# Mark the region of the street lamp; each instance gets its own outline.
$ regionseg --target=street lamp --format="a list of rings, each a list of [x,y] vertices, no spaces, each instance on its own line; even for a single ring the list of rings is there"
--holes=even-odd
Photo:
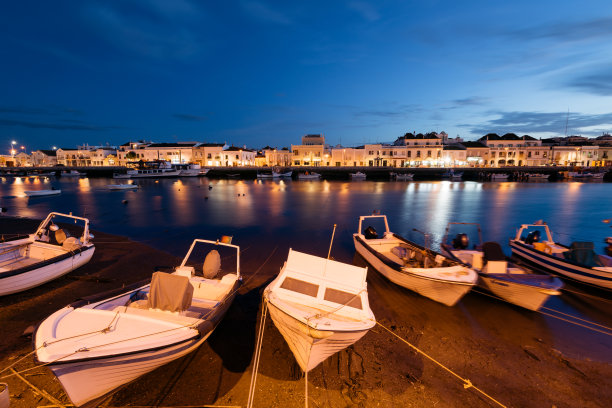
[[[16,146],[17,142],[13,140],[11,143],[11,148],[10,153],[11,151],[11,155],[13,158],[16,152],[15,149],[15,144]]]

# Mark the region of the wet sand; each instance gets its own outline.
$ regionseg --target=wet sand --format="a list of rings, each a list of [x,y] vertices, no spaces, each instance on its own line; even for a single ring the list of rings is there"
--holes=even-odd
[[[368,279],[369,299],[378,321],[505,405],[516,407],[607,407],[612,399],[612,336],[594,332],[476,294],[468,294],[456,307],[446,307],[392,284],[370,268]],[[287,255],[285,248],[278,248],[268,261],[272,248],[263,243],[261,248],[250,247],[243,252],[242,267],[245,284],[225,318],[207,342],[195,352],[171,363],[125,386],[105,402],[104,406],[199,406],[203,405],[246,406],[263,288],[277,273]],[[461,381],[415,352],[378,325],[355,345],[333,356],[308,374],[310,407],[485,407],[497,405],[471,388],[465,389]],[[155,269],[172,267],[180,261],[177,257],[124,238],[94,231],[96,251],[90,263],[68,275],[32,290],[0,298],[0,370],[31,351],[31,337],[22,335],[24,330],[77,298],[97,293],[147,278]],[[267,317],[255,397],[255,407],[304,407],[304,378],[283,338]],[[50,404],[16,377],[0,380],[9,383],[12,407],[30,407]],[[69,403],[58,382],[47,368],[38,368],[25,374],[27,380],[65,403]],[[583,309],[600,324],[612,326],[612,302],[572,297],[579,310]],[[1,233],[27,233],[34,230],[39,221],[2,217],[0,223]],[[33,360],[30,356],[17,366],[18,370],[32,366]],[[356,255],[353,263],[360,264],[364,261]]]

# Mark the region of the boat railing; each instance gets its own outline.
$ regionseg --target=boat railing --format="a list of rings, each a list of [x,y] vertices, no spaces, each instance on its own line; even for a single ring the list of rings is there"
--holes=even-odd
[[[372,215],[364,216],[360,216],[359,220],[358,229],[357,233],[361,235],[362,233],[363,235],[362,229],[362,225],[364,220],[369,219],[379,218],[384,220],[385,228],[385,234],[388,234],[390,231],[387,220],[386,215],[376,214]]]
[[[241,278],[240,271],[240,248],[239,246],[217,240],[216,241],[200,239],[195,239],[192,243],[186,255],[178,268],[181,268],[185,266],[195,247],[199,243],[226,247],[236,249],[236,272],[239,279]]]
[[[93,236],[89,233],[89,219],[82,217],[72,215],[72,213],[68,214],[61,213],[57,212],[51,212],[41,223],[35,232],[35,236],[39,236],[43,234],[45,229],[50,222],[56,217],[61,217],[75,220],[75,225],[79,220],[84,222],[83,230],[83,234],[81,238],[82,243],[84,244],[88,243]]]
[[[522,232],[530,228],[542,228],[544,229],[546,234],[546,238],[548,242],[554,243],[553,237],[547,224],[543,223],[541,224],[522,224],[520,228],[518,230],[515,239],[516,240],[518,241],[522,239]]]

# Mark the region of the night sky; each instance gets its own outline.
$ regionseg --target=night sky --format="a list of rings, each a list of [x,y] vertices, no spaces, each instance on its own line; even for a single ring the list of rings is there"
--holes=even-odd
[[[612,130],[612,4],[608,1],[371,1],[191,1],[185,0],[25,1],[4,2],[0,14],[0,149],[5,155],[13,139],[28,150],[81,145],[120,144],[130,140],[224,142],[256,148],[268,145],[279,147],[299,144],[302,134],[325,133],[327,143],[349,146],[391,141],[407,132],[444,131],[471,141],[489,132],[527,134],[536,137],[564,136],[568,122],[568,134],[595,136]]]

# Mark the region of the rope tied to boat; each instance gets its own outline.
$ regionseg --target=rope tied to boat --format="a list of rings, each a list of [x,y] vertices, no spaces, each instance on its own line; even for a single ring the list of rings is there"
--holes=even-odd
[[[433,358],[423,351],[395,333],[384,325],[377,321],[376,324],[384,329],[393,336],[403,342],[410,347],[415,351],[425,357],[439,366],[460,380],[463,384],[464,389],[472,388],[479,392],[486,397],[501,407],[506,408],[506,406],[479,388],[474,385],[470,380],[462,377],[449,368],[444,365]]]

